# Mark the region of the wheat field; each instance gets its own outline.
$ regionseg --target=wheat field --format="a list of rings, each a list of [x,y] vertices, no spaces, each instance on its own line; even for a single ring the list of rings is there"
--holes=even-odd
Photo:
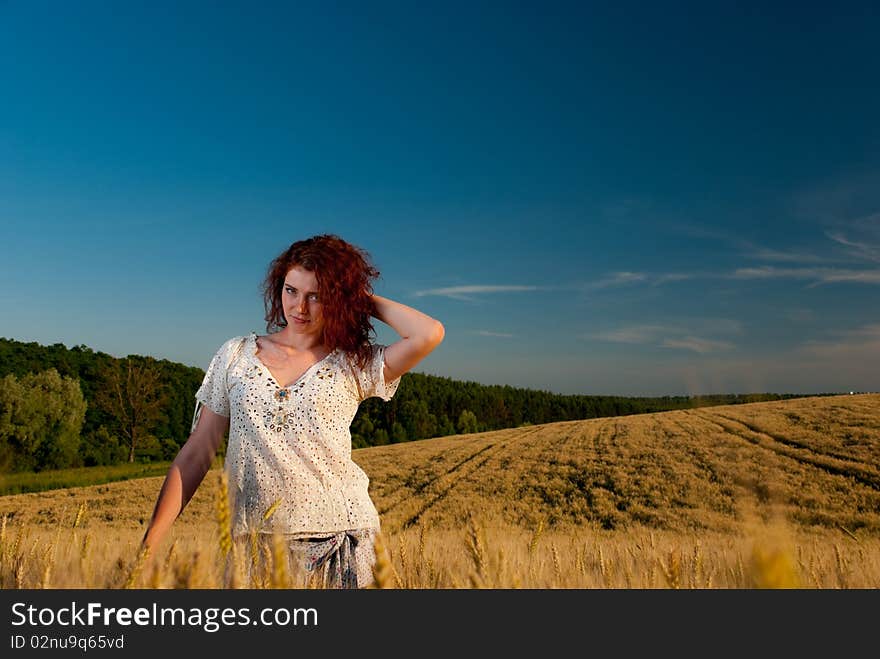
[[[383,522],[377,549],[376,586],[392,588],[880,588],[880,394],[861,394],[797,399],[555,423],[356,450],[352,455],[371,478],[370,491]],[[153,556],[139,555],[137,549],[163,478],[159,477],[0,498],[0,588],[288,588],[297,583],[283,570],[271,542],[238,546],[230,542],[220,471],[213,470]],[[228,579],[228,567],[245,565],[258,566],[247,578]]]

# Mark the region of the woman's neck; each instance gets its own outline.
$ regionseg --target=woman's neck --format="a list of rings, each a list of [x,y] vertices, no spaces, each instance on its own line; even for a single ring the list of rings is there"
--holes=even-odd
[[[306,352],[320,352],[325,350],[325,345],[323,340],[323,336],[317,338],[308,336],[296,335],[290,333],[285,329],[273,334],[267,335],[268,340],[275,344],[278,347],[287,351]]]

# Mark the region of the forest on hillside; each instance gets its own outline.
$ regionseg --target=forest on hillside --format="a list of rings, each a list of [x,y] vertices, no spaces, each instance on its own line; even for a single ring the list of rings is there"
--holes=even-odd
[[[80,345],[67,348],[62,342],[47,346],[0,337],[0,472],[27,471],[172,459],[187,439],[194,409],[194,395],[205,375],[202,369],[138,354],[120,358]],[[491,385],[413,372],[404,375],[396,394],[389,403],[375,397],[362,402],[351,426],[353,448],[554,422],[801,397],[805,395],[762,393],[692,396],[633,397],[555,394],[547,391]]]

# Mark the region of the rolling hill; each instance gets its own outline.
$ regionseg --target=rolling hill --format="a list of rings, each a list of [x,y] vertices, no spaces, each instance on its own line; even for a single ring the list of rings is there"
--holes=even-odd
[[[636,526],[676,532],[716,531],[731,534],[747,519],[778,517],[804,530],[832,529],[852,534],[880,536],[880,394],[863,394],[775,401],[546,424],[360,449],[352,454],[371,478],[371,492],[385,528],[392,533],[415,527],[457,529],[470,514],[528,530],[540,525],[561,530],[582,527],[617,531]],[[97,486],[0,497],[0,515],[10,515],[10,523],[48,527],[70,518],[84,505],[83,526],[93,529],[144,529],[163,478],[153,477]],[[214,476],[209,475],[174,527],[179,534],[213,519]]]

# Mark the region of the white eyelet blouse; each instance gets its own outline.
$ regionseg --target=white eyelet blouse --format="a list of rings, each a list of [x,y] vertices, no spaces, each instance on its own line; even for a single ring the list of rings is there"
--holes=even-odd
[[[343,351],[338,348],[306,370],[297,381],[282,389],[257,355],[256,332],[234,338],[225,342],[213,356],[196,396],[197,406],[193,428],[200,412],[199,403],[230,419],[225,465],[233,501],[233,535],[247,534],[251,531],[305,536],[357,529],[379,529],[379,516],[368,494],[369,478],[351,458],[350,426],[362,401],[373,396],[389,401],[399,387],[400,377],[386,384],[384,377],[384,345],[372,344],[372,357],[364,371]]]

